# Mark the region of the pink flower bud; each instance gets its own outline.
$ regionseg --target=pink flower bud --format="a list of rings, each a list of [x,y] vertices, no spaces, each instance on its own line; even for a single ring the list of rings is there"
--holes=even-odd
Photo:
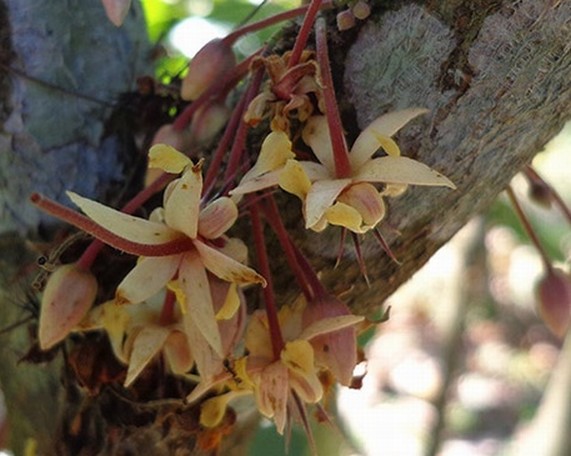
[[[52,273],[47,282],[42,298],[39,325],[39,343],[41,349],[46,350],[63,340],[69,333],[83,318],[94,302],[97,292],[97,282],[94,276],[89,272],[79,268],[76,264],[68,264],[59,267]]]
[[[219,39],[214,39],[207,43],[194,57],[190,62],[188,72],[182,81],[181,94],[182,99],[190,101],[197,99],[213,82],[218,81],[222,77],[236,65],[236,60],[230,44],[223,40]]]
[[[191,144],[190,138],[191,136],[189,129],[175,130],[172,124],[167,124],[162,126],[161,126],[155,134],[152,140],[151,146],[157,144],[167,144],[180,151],[187,151]]]
[[[229,109],[222,103],[218,102],[209,103],[198,109],[193,118],[190,128],[190,135],[192,144],[200,146],[208,145],[225,125],[229,119],[230,113]]]
[[[540,282],[538,288],[538,312],[541,318],[552,333],[561,338],[566,334],[571,318],[571,281],[569,277],[560,270],[554,269],[550,269],[547,274]]]
[[[357,363],[357,351],[356,330],[354,326],[350,326],[342,329],[315,337],[309,341],[314,349],[315,361],[317,365],[320,365],[330,370],[340,383],[348,387],[351,383],[354,369]],[[303,315],[303,326],[306,327],[315,322],[326,318],[351,315],[351,313],[345,304],[337,299],[331,296],[327,299],[315,301],[308,304]]]
[[[337,27],[339,31],[344,31],[350,29],[355,26],[355,16],[351,10],[347,9],[338,13],[336,17]]]
[[[367,18],[371,13],[371,10],[369,5],[366,1],[362,0],[358,0],[352,8],[352,11],[354,15],[357,19],[363,20]]]
[[[540,180],[532,180],[530,184],[528,192],[528,197],[536,203],[547,209],[551,208],[552,200],[552,193],[550,189],[544,181]]]

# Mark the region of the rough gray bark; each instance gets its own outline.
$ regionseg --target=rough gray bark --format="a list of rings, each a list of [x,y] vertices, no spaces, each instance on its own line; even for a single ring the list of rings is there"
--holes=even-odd
[[[373,282],[369,288],[359,277],[359,269],[347,259],[334,271],[330,267],[338,249],[324,242],[323,236],[310,236],[305,250],[315,252],[323,259],[323,251],[330,254],[329,261],[319,263],[326,268],[325,280],[341,289],[351,283],[353,287],[348,297],[356,310],[371,312],[475,214],[485,210],[516,173],[556,134],[571,117],[571,2],[523,0],[521,1],[429,2],[424,6],[411,4],[399,7],[368,23],[362,30],[347,56],[344,78],[345,88],[361,129],[381,112],[412,106],[424,106],[431,110],[430,114],[404,130],[399,136],[402,152],[428,164],[452,179],[459,186],[456,191],[437,189],[412,188],[401,198],[390,201],[389,215],[383,231],[402,266],[395,265],[371,240],[365,241],[368,270]]]
[[[1,95],[3,116],[0,140],[0,233],[12,230],[27,233],[36,230],[40,222],[49,223],[49,218],[29,205],[27,199],[32,192],[38,191],[58,200],[64,200],[64,191],[71,188],[92,196],[104,195],[114,181],[121,182],[127,172],[123,167],[116,137],[103,138],[104,122],[120,93],[134,89],[136,75],[149,71],[144,61],[149,49],[140,6],[131,10],[131,15],[120,30],[107,21],[99,0],[44,2],[40,0],[10,1],[1,3],[3,22],[10,30],[10,38],[5,42],[2,75],[4,90]]]
[[[459,187],[455,192],[438,189],[410,189],[404,197],[390,201],[389,216],[382,229],[402,265],[394,265],[370,237],[362,241],[372,286],[366,285],[349,252],[338,268],[333,269],[337,248],[337,234],[334,228],[319,236],[297,230],[297,237],[334,292],[349,291],[346,296],[355,311],[366,313],[374,311],[392,291],[408,278],[473,215],[484,210],[511,179],[571,117],[571,2],[540,0],[516,0],[441,1],[430,0],[421,2],[381,2],[393,6],[386,12],[378,5],[345,56],[339,53],[344,46],[335,47],[334,62],[346,62],[335,74],[345,74],[338,88],[343,91],[342,107],[352,106],[356,117],[353,121],[345,111],[346,126],[353,134],[382,112],[413,106],[426,106],[432,113],[408,126],[398,137],[404,154],[417,158],[450,177]],[[115,176],[117,159],[114,153],[99,155],[86,145],[96,144],[100,130],[92,126],[93,105],[83,105],[78,111],[86,116],[71,129],[79,134],[81,147],[73,146],[65,166],[58,161],[64,154],[41,154],[22,160],[5,152],[5,138],[2,148],[2,213],[3,223],[11,229],[35,227],[41,216],[23,203],[27,193],[36,189],[55,197],[70,186],[68,176],[77,176],[90,163],[96,163],[101,171],[90,176],[80,193],[95,195]],[[51,151],[66,150],[72,141],[59,137],[60,121],[46,129],[42,120],[52,122],[52,112],[64,112],[63,108],[47,108],[33,124],[32,133],[57,133],[42,139],[32,138],[33,147],[20,147],[26,151],[44,147]],[[5,378],[23,370],[15,365],[15,354],[4,349],[0,354],[0,363],[11,366],[9,371],[3,368],[0,379],[7,395],[11,413],[20,416],[17,396]],[[110,61],[115,63],[117,46],[112,46],[107,62],[85,72],[106,83],[96,95],[108,100],[116,91],[106,84],[122,71],[109,71],[110,77],[100,76]],[[52,363],[41,377],[49,393],[42,392],[33,400],[40,403],[56,397],[59,367]],[[20,444],[40,422],[37,435],[49,436],[54,424],[30,413],[27,425],[18,428]],[[18,79],[13,82],[13,92],[3,97],[6,112],[4,128],[13,144],[15,131],[9,121],[15,97],[20,96]],[[77,76],[70,78],[60,64],[55,70],[63,79],[45,73],[36,75],[53,82],[84,80]],[[26,188],[14,187],[24,184],[7,178],[17,173],[37,180]],[[98,14],[89,21],[90,28],[108,27]],[[144,439],[147,447],[161,437],[151,433]],[[278,294],[285,294],[289,283],[278,281]],[[17,317],[3,312],[0,321],[13,322]],[[78,52],[86,66],[91,62],[91,54]],[[4,347],[14,347],[15,342],[1,335]],[[292,213],[289,226],[297,226],[299,215]],[[10,9],[25,2],[12,0]],[[31,134],[28,130],[22,139],[29,140]],[[77,51],[69,50],[66,55],[75,56]],[[23,67],[33,74],[33,67]],[[3,360],[11,355],[10,364]],[[39,438],[42,447],[47,440]],[[67,21],[71,28],[76,21]]]
[[[128,173],[124,166],[125,154],[116,135],[103,138],[104,123],[119,94],[133,89],[136,75],[149,71],[147,59],[149,49],[140,5],[136,2],[123,28],[117,29],[106,18],[100,0],[71,0],[47,2],[40,0],[0,0],[0,126],[0,267],[2,271],[0,285],[0,330],[29,316],[30,296],[19,280],[34,264],[38,252],[32,252],[24,246],[22,235],[36,235],[40,223],[47,225],[55,223],[28,204],[29,195],[37,190],[61,201],[65,190],[70,187],[97,198],[103,198],[113,185],[122,183]],[[22,454],[27,438],[35,438],[41,451],[48,453],[65,405],[62,394],[62,366],[61,357],[50,363],[32,364],[19,361],[30,350],[31,342],[28,324],[0,334],[0,388],[6,396],[11,434],[10,446],[16,454]],[[93,98],[78,97],[75,93]]]

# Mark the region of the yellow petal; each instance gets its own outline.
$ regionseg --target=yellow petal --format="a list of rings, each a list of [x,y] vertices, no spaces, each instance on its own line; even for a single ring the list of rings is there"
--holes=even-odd
[[[119,360],[126,363],[128,362],[128,357],[123,348],[124,336],[130,322],[131,318],[123,306],[119,306],[113,301],[109,301],[98,307],[96,309],[101,308],[101,320],[106,331],[114,353]]]
[[[198,164],[187,169],[181,177],[171,183],[170,191],[165,193],[164,214],[166,224],[173,229],[183,233],[187,236],[192,239],[196,238],[198,226],[199,211],[202,187],[201,161]]]
[[[411,159],[406,157],[397,157],[387,156],[370,160],[354,177],[354,181],[369,182],[382,182],[396,184],[406,184],[430,186],[445,186],[454,189],[457,187],[448,178],[420,162]]]
[[[397,157],[401,155],[400,149],[396,142],[390,137],[378,134],[374,134],[378,143],[378,147],[383,148],[388,155]]]
[[[169,281],[166,285],[166,288],[170,291],[174,293],[176,302],[180,305],[180,310],[183,315],[187,313],[186,297],[185,292],[180,283],[177,279]]]
[[[206,268],[215,275],[223,280],[243,285],[248,284],[259,283],[263,286],[267,285],[265,279],[254,270],[242,264],[214,248],[211,247],[200,241],[195,241],[194,244],[200,255],[202,262]]]
[[[323,395],[323,387],[318,377],[314,361],[314,354],[313,349],[310,343],[304,340],[296,340],[291,342],[287,342],[284,349],[281,353],[281,360],[288,368],[290,372],[290,387],[295,390],[302,400],[307,403],[314,403],[319,401]]]
[[[388,143],[384,138],[390,138],[399,130],[411,120],[420,115],[429,112],[425,109],[419,108],[412,108],[388,113],[379,117],[366,127],[357,138],[351,149],[350,156],[351,167],[354,171],[359,170],[372,156],[382,145],[389,154],[396,154],[398,146],[394,149],[395,144]],[[380,144],[381,140],[385,144]]]
[[[356,233],[363,233],[362,225],[363,221],[361,216],[356,209],[342,202],[338,202],[326,210],[325,215],[326,220],[333,225],[342,226]]]
[[[127,364],[127,359],[124,355],[122,350],[124,335],[131,319],[124,306],[119,306],[112,300],[104,303],[93,308],[79,324],[75,329],[77,331],[88,331],[102,329],[106,331],[114,353],[117,359]]]
[[[279,177],[279,186],[284,190],[295,195],[303,201],[307,195],[311,187],[311,183],[301,164],[295,160],[288,160],[284,168]]]
[[[201,380],[199,384],[195,386],[191,393],[186,397],[186,401],[189,405],[196,401],[210,390],[215,387],[224,383],[228,382],[232,380],[232,374],[226,370],[225,370],[213,376],[210,376],[207,380],[201,373]],[[220,363],[220,359],[216,361]],[[198,360],[196,365],[199,365]],[[193,347],[194,350],[194,344]]]
[[[259,156],[254,167],[244,176],[243,181],[247,180],[251,177],[258,176],[277,169],[283,166],[287,160],[296,157],[292,150],[292,145],[286,133],[282,131],[274,131],[267,135],[262,144]]]
[[[217,320],[227,320],[233,317],[239,308],[240,306],[240,298],[237,291],[237,286],[235,283],[231,283],[228,289],[228,292],[222,308],[217,312],[216,317]]]
[[[125,387],[129,387],[146,366],[162,348],[164,343],[171,331],[169,328],[158,326],[148,326],[141,329],[138,333],[133,343],[131,353],[129,359],[129,366],[125,383]]]
[[[230,392],[208,399],[201,404],[200,421],[201,425],[208,428],[212,428],[220,424],[226,412],[228,402],[234,398],[244,393],[245,392],[230,391]]]
[[[213,201],[203,209],[200,213],[198,221],[198,233],[205,238],[210,239],[214,239],[223,235],[235,222],[238,216],[238,210],[236,205],[229,197],[222,197]]]
[[[302,295],[296,299],[292,305],[285,305],[280,308],[278,315],[279,324],[284,340],[292,340],[296,339],[301,331],[303,323],[303,316],[307,303],[304,297]]]
[[[66,192],[69,197],[85,214],[99,225],[120,237],[128,240],[142,244],[153,245],[162,244],[182,237],[176,231],[163,224],[157,223],[122,213],[116,210],[68,191]]]
[[[314,363],[313,349],[308,341],[299,339],[286,343],[284,348],[281,353],[281,360],[288,368],[296,372],[304,375],[313,372],[315,368]]]
[[[250,390],[254,390],[255,385],[250,376],[247,369],[248,359],[247,355],[240,358],[234,361],[234,365],[233,365],[236,376],[238,382],[241,387]]]
[[[171,146],[166,144],[156,144],[151,147],[148,155],[149,159],[148,164],[148,168],[159,168],[166,172],[174,174],[180,174],[188,165],[192,166],[192,162],[188,157]]]
[[[291,142],[286,134],[282,131],[273,131],[264,139],[259,156],[255,164],[243,177],[238,187],[232,190],[229,194],[233,195],[249,193],[263,189],[277,184],[279,173],[287,160],[296,157],[291,148]]]
[[[384,189],[382,190],[381,195],[382,196],[392,197],[396,197],[400,196],[405,193],[408,188],[408,184],[386,184]]]
[[[267,319],[264,311],[259,310],[253,313],[249,321],[245,337],[245,345],[247,349],[252,356],[269,359],[272,359],[273,355],[272,346]]]
[[[313,184],[309,192],[305,201],[305,206],[306,228],[311,228],[320,221],[325,212],[334,202],[337,197],[343,190],[347,186],[351,183],[351,179],[334,179],[330,180],[317,181]]]
[[[206,400],[200,406],[200,423],[205,427],[213,427],[218,426],[224,417],[229,402],[233,399],[247,394],[251,394],[251,391],[243,390],[234,390]]]
[[[363,182],[352,185],[348,188],[338,197],[338,201],[346,204],[357,210],[361,217],[364,225],[369,229],[374,227],[381,221],[384,216],[386,211],[384,202],[382,197],[375,187],[368,183]]]

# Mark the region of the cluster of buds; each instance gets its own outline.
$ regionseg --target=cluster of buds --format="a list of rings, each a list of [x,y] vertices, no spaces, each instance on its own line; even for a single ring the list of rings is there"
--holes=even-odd
[[[270,192],[277,188],[300,199],[305,228],[321,233],[331,224],[358,235],[375,230],[386,214],[386,198],[401,195],[409,185],[456,187],[448,178],[420,162],[403,156],[393,135],[427,110],[413,107],[381,115],[363,130],[349,149],[336,103],[327,46],[327,31],[321,18],[315,26],[316,52],[305,49],[318,12],[331,2],[314,0],[293,12],[306,15],[293,50],[236,63],[231,45],[240,33],[208,43],[193,59],[182,85],[182,98],[193,102],[172,122],[157,133],[149,153],[149,168],[157,173],[146,188],[120,211],[67,191],[68,196],[84,215],[36,194],[31,199],[37,206],[97,238],[77,264],[60,266],[51,276],[43,295],[39,337],[41,348],[51,348],[73,331],[106,331],[115,357],[127,366],[124,387],[135,387],[142,372],[160,356],[171,374],[194,384],[186,400],[201,407],[201,423],[206,429],[221,426],[227,413],[227,405],[234,397],[252,395],[260,413],[274,420],[280,434],[289,428],[293,417],[299,418],[309,434],[304,405],[319,403],[334,382],[349,386],[358,357],[356,335],[364,317],[353,315],[345,304],[327,292],[309,263],[289,238]],[[294,303],[277,308],[260,212],[276,234],[300,288],[300,296]],[[89,268],[103,243],[138,258],[136,264],[120,282],[111,300],[97,302],[97,280]],[[248,266],[249,248],[241,239],[227,235],[241,214],[250,216],[256,253],[256,269]],[[203,179],[204,160],[189,159],[189,149],[207,143],[225,126],[224,133]],[[243,169],[247,128],[263,128],[265,117],[270,121],[260,151],[249,150],[253,166]],[[254,76],[231,115],[226,108],[226,95],[250,70]],[[163,205],[153,208],[148,219],[132,216],[131,212],[159,191],[163,191]],[[257,284],[263,288],[263,306],[249,313],[243,288]],[[362,20],[369,14],[369,5],[361,0],[350,4],[351,14]],[[260,90],[264,70],[269,75],[266,86]],[[292,11],[278,19],[292,17]]]
[[[371,8],[367,1],[363,0],[351,1],[347,8],[337,14],[336,19],[339,32],[353,28],[356,24],[358,20],[365,20],[371,13]]]

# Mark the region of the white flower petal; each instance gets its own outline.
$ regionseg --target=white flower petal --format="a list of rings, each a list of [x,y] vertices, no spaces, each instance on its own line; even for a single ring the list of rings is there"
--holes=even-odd
[[[130,386],[148,364],[161,350],[165,342],[171,331],[170,328],[152,325],[142,328],[135,337],[132,347],[129,359],[129,366],[125,382],[125,387]]]
[[[80,196],[68,190],[67,194],[72,201],[90,218],[102,227],[120,237],[128,240],[142,244],[151,245],[163,244],[181,237],[176,231],[163,224],[153,222],[123,213],[99,203]]]
[[[151,297],[157,293],[170,281],[177,271],[182,256],[181,254],[162,257],[141,257],[137,264],[127,275],[117,287],[116,296],[116,303],[121,304],[131,303],[135,304],[140,303]]]
[[[319,180],[323,180],[335,178],[335,175],[330,173],[326,167],[319,163],[308,161],[298,161],[298,162],[305,172],[310,181],[314,182]]]
[[[311,228],[320,221],[326,210],[333,205],[338,195],[342,192],[345,187],[351,183],[351,179],[337,179],[333,180],[328,180],[318,181],[313,184],[306,198],[305,205],[306,228]]]
[[[227,372],[224,367],[222,361],[223,357],[217,354],[209,342],[204,338],[204,334],[198,326],[199,322],[194,320],[192,315],[187,312],[183,317],[183,322],[189,345],[191,348],[193,357],[201,379],[199,384],[188,398],[189,402],[190,401],[207,391],[206,390],[215,385],[216,378],[223,373]]]
[[[232,189],[229,193],[231,195],[241,195],[251,193],[268,188],[269,188],[278,184],[280,173],[281,175],[282,169],[280,168],[278,169],[264,174],[256,177],[253,177],[248,180],[243,180],[236,188]]]
[[[327,169],[332,176],[335,175],[335,166],[332,146],[331,137],[326,117],[324,116],[314,116],[307,121],[302,133],[302,137],[305,143],[309,145],[318,159]]]
[[[286,366],[280,362],[275,362],[264,368],[257,382],[257,387],[255,393],[258,411],[263,415],[269,418],[274,418],[277,432],[283,434],[287,418],[287,402],[289,391],[289,380],[288,370]]]
[[[223,353],[221,339],[214,311],[211,292],[208,279],[204,265],[198,253],[194,252],[190,252],[185,254],[180,266],[179,271],[178,281],[185,296],[186,312],[185,318],[188,316],[194,323],[204,338],[212,348],[219,356],[224,357]],[[199,355],[195,353],[197,361]]]
[[[369,160],[382,144],[379,143],[379,137],[386,137],[390,138],[392,136],[412,119],[429,111],[421,108],[411,108],[403,110],[388,113],[379,117],[366,127],[357,138],[351,149],[350,156],[351,165],[354,170],[358,170],[363,164]]]
[[[221,252],[199,241],[195,241],[195,246],[199,253],[204,267],[218,277],[225,281],[240,284],[247,284],[258,283],[266,286],[266,280],[254,270],[242,264]]]
[[[164,206],[165,210],[165,220],[167,225],[172,228],[185,234],[192,239],[196,238],[197,232],[200,202],[202,187],[201,163],[189,168],[179,179],[171,183],[171,189],[166,198]]]
[[[406,157],[397,157],[387,156],[374,159],[367,163],[354,177],[354,181],[369,182],[380,182],[396,184],[406,184],[430,186],[445,186],[454,189],[457,187],[448,178],[420,162],[411,159]]]

